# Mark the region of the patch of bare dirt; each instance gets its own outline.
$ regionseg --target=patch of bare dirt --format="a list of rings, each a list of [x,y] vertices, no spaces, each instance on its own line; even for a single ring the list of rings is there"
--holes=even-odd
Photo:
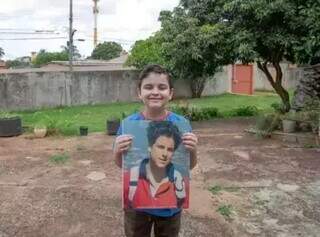
[[[284,143],[277,140],[261,140],[243,132],[253,121],[249,119],[228,119],[194,124],[195,133],[199,136],[199,164],[192,172],[190,209],[184,211],[182,222],[181,236],[316,236],[320,231],[320,200],[320,158],[318,149],[290,148]],[[112,159],[111,147],[114,138],[101,133],[95,133],[85,137],[74,137],[70,138],[56,137],[33,139],[26,135],[10,138],[0,138],[0,237],[73,236],[123,236],[123,230],[121,200],[121,170],[116,167]],[[49,159],[56,154],[66,154],[69,158],[65,164],[56,164]],[[231,215],[228,217],[216,209],[224,205],[231,209]],[[221,188],[216,192],[210,193],[209,188],[215,186]]]

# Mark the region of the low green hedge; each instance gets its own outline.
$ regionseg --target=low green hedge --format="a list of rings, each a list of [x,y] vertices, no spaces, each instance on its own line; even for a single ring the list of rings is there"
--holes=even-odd
[[[187,118],[191,121],[200,121],[209,120],[214,118],[221,117],[221,116],[219,113],[217,108],[193,108],[178,106],[174,106],[170,108],[170,110],[183,116]]]
[[[231,116],[246,116],[244,117],[254,116],[258,115],[259,112],[257,107],[255,106],[241,106],[241,107],[231,110]]]
[[[186,106],[171,106],[170,110],[181,115],[182,115],[187,118],[191,121],[201,121],[208,120],[221,117],[229,117],[246,116],[246,117],[250,116],[254,116],[258,115],[259,112],[256,106],[245,106],[230,110],[229,112],[224,114],[220,113],[218,109],[213,107],[211,108],[197,108]]]

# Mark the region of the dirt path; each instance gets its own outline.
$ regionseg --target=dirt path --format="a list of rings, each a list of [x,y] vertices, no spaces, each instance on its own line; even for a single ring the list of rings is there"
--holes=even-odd
[[[273,140],[260,140],[242,132],[250,125],[250,120],[226,120],[195,124],[195,131],[200,139],[199,151],[200,155],[199,166],[192,171],[191,208],[184,213],[181,236],[319,236],[320,230],[320,150],[314,149],[293,148],[287,144]],[[0,138],[0,237],[75,236],[123,236],[121,202],[121,173],[111,160],[111,147],[113,138],[102,134],[92,134],[87,137],[33,139],[24,136],[9,138]],[[58,165],[49,161],[51,155],[66,153],[70,158],[64,165]],[[227,218],[225,211],[231,211],[231,215]],[[213,193],[207,190],[213,186]]]

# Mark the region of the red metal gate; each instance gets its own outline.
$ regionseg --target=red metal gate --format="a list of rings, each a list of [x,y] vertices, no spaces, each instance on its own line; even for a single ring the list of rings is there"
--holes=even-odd
[[[233,65],[232,68],[232,93],[241,94],[245,94],[252,95],[253,93],[253,65],[242,65],[238,64],[240,65]]]

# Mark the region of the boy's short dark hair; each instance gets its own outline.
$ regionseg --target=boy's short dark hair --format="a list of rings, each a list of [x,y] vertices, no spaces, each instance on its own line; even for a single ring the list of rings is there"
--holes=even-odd
[[[175,125],[170,121],[152,121],[147,128],[147,135],[150,148],[152,146],[153,146],[157,139],[161,136],[163,136],[171,138],[174,140],[174,150],[176,150],[182,141],[180,132],[177,126]]]
[[[153,64],[145,66],[143,70],[142,71],[139,76],[138,87],[139,91],[141,89],[142,81],[152,73],[158,74],[162,74],[166,75],[170,89],[174,88],[173,87],[172,78],[170,73],[163,67],[157,64]]]

